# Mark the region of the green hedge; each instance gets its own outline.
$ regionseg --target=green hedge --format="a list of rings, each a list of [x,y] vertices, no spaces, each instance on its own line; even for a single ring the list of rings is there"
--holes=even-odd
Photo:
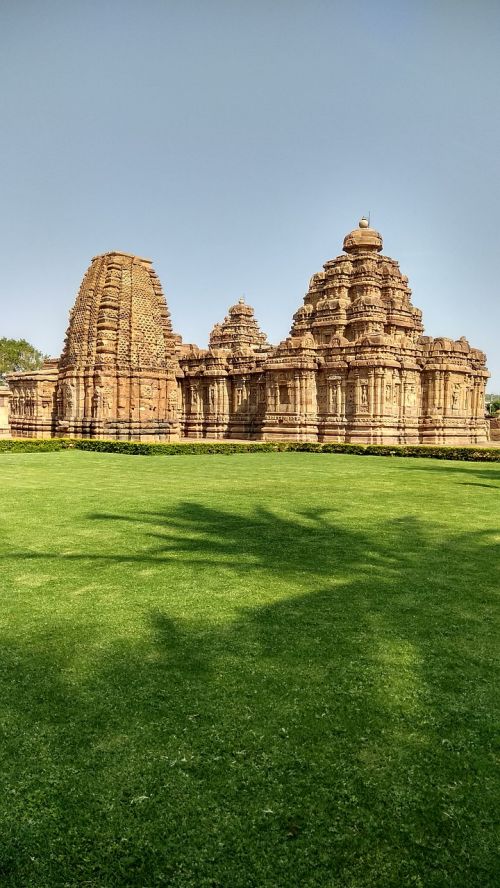
[[[345,453],[360,455],[418,457],[464,461],[500,462],[500,448],[485,448],[411,445],[370,445],[342,443],[284,442],[253,442],[243,443],[227,441],[204,441],[161,443],[149,443],[109,440],[71,439],[1,439],[0,444],[0,452],[43,452],[73,449],[101,452],[146,455],[210,454],[214,453],[223,454],[263,452],[286,452]]]
[[[148,443],[110,440],[76,440],[72,442],[76,449],[120,453],[147,455],[173,455],[184,454],[217,453],[228,454],[250,452],[269,452],[290,449],[287,443],[255,442],[242,443],[236,442],[204,441],[161,443]]]
[[[22,439],[0,439],[0,453],[5,452],[51,452],[65,450],[77,443],[63,439],[36,439],[24,438]]]

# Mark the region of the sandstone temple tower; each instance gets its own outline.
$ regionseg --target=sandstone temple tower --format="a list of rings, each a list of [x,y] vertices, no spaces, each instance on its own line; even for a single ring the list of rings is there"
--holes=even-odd
[[[160,283],[149,260],[118,252],[113,252],[94,258],[84,278],[71,314],[63,352],[60,361],[31,375],[37,382],[27,398],[25,385],[30,381],[24,373],[10,378],[14,393],[12,414],[24,400],[24,421],[18,431],[27,434],[43,433],[64,436],[166,440],[179,435],[175,349],[176,341]]]
[[[382,237],[364,220],[344,238],[343,253],[327,263],[311,279],[303,304],[294,315],[289,337],[273,348],[255,321],[253,310],[243,299],[231,307],[224,321],[212,328],[208,350],[185,344],[173,331],[165,299],[150,260],[115,251],[94,258],[84,278],[73,309],[61,360],[50,360],[37,372],[10,375],[11,404],[10,423],[13,436],[69,436],[154,441],[180,438],[222,438],[399,443],[471,444],[485,442],[484,395],[487,373],[484,354],[461,340],[424,337],[421,312],[412,305],[409,284],[395,260],[382,254]]]

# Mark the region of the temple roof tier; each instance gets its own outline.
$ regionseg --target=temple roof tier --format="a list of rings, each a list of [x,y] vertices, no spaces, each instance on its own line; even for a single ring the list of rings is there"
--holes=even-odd
[[[260,329],[255,317],[253,308],[245,302],[243,296],[238,302],[230,307],[227,315],[221,324],[215,324],[210,335],[210,347],[214,349],[224,349],[234,353],[246,348],[255,351],[265,350],[269,348],[267,337]]]
[[[383,245],[382,237],[378,232],[370,227],[367,219],[364,216],[360,221],[357,229],[352,230],[344,239],[343,246],[344,251],[348,253],[355,254],[364,251],[372,251],[381,252]]]

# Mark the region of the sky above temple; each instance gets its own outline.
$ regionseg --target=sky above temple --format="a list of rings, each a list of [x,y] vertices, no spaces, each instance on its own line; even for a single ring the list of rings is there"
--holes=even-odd
[[[365,213],[384,237],[384,252],[398,260],[413,289],[413,303],[422,309],[426,334],[466,338],[487,353],[491,391],[500,392],[500,275],[498,259],[500,220],[500,48],[500,3],[496,0],[357,0],[356,4],[327,0],[77,0],[0,2],[0,243],[0,336],[24,337],[52,356],[61,352],[69,312],[86,269],[95,254],[117,249],[152,258],[167,297],[175,329],[186,341],[206,345],[210,329],[242,294],[255,308],[257,319],[273,343],[286,337],[312,274],[341,252],[343,237]]]

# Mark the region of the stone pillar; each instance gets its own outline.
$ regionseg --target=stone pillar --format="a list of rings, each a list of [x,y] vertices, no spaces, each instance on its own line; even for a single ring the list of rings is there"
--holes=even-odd
[[[406,372],[404,369],[401,374],[400,402],[400,408],[399,413],[400,421],[404,421],[404,417],[406,412],[407,382],[407,377]]]
[[[273,413],[277,413],[279,410],[279,386],[277,382],[273,379],[273,390],[272,388],[273,394],[271,404],[271,408]]]
[[[300,408],[299,412],[301,416],[305,417],[308,411],[307,406],[307,389],[305,376],[301,373],[300,380]]]
[[[0,438],[10,437],[9,413],[10,389],[6,386],[0,383]]]
[[[376,398],[378,406],[376,412],[381,418],[385,413],[385,371],[382,369],[376,369],[375,372],[376,381],[375,386]]]
[[[377,387],[375,380],[375,371],[370,368],[368,375],[368,408],[369,412],[372,417],[380,415],[379,392],[378,379],[377,382]]]
[[[446,385],[445,374],[443,371],[439,371],[439,403],[441,411],[443,417],[446,413]]]
[[[474,384],[474,417],[479,420],[484,418],[484,412],[485,408],[484,403],[484,379],[476,377]]]
[[[224,419],[226,422],[228,417],[227,400],[227,384],[225,379],[219,379],[217,382],[217,412],[218,416],[222,416]]]
[[[301,380],[299,374],[294,374],[294,412],[298,415],[304,412],[304,409],[302,401],[302,395]]]
[[[439,385],[438,374],[434,369],[427,377],[429,380],[429,393],[428,414],[432,416],[437,415],[437,411],[439,400]]]
[[[450,372],[446,372],[442,375],[444,376],[443,387],[443,415],[447,417],[450,413]]]
[[[340,419],[345,422],[346,410],[347,388],[347,375],[344,375],[340,382]]]

